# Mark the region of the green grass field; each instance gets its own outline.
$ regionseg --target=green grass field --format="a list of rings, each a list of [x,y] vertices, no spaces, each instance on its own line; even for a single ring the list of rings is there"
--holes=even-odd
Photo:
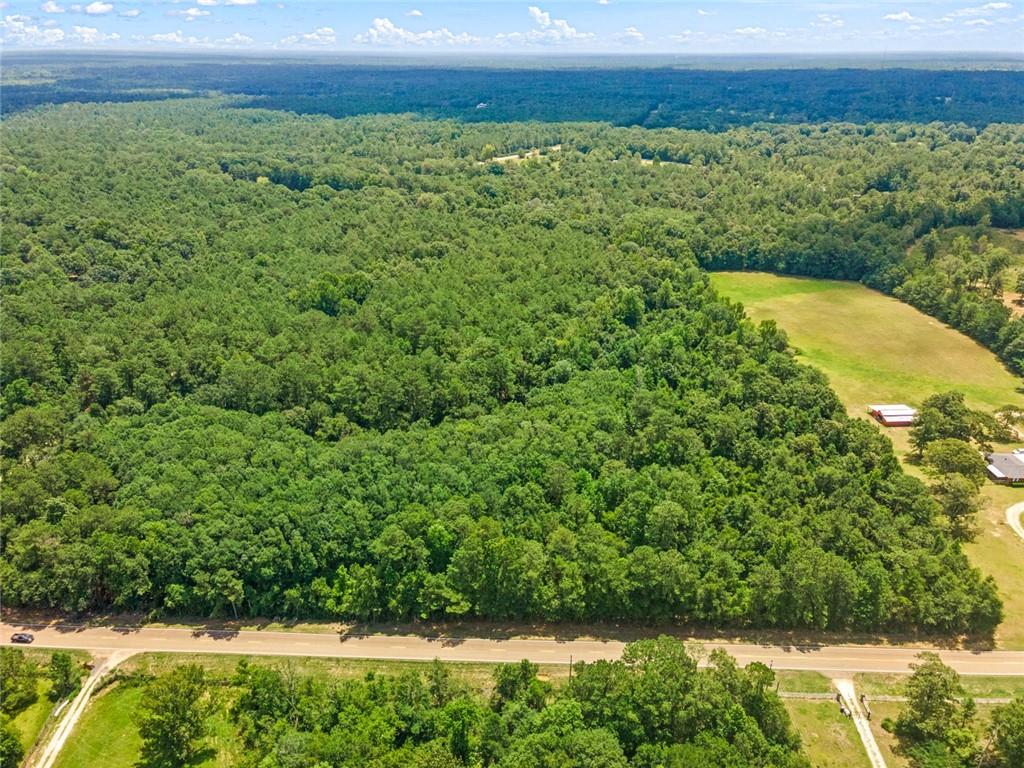
[[[32,748],[56,704],[48,696],[51,686],[50,681],[42,677],[37,684],[38,698],[33,704],[20,712],[13,718],[12,723],[20,735],[22,745],[26,753]]]
[[[135,722],[135,714],[146,690],[140,685],[113,685],[102,690],[92,699],[58,757],[56,763],[56,768],[85,768],[99,764],[114,767],[133,765],[138,760],[141,742]]]
[[[864,417],[868,403],[904,402],[915,406],[932,393],[954,389],[964,392],[970,406],[988,410],[1024,400],[1019,390],[1022,382],[1006,370],[992,353],[955,330],[905,304],[856,283],[777,276],[769,273],[712,273],[712,282],[722,295],[743,303],[750,317],[758,321],[773,319],[785,330],[803,361],[824,371],[850,414]],[[1004,524],[1004,508],[1024,499],[1024,489],[988,485],[983,489],[988,503],[979,520],[980,530],[977,539],[964,547],[974,563],[996,579],[1005,604],[1005,618],[996,638],[1003,648],[1024,649],[1024,543]],[[907,429],[884,429],[900,455],[908,452]],[[920,475],[918,467],[905,465],[908,472]]]
[[[862,414],[870,403],[906,402],[914,406],[935,392],[952,389],[963,391],[970,405],[991,410],[1023,399],[1017,390],[1022,383],[1004,368],[990,351],[949,327],[903,303],[855,283],[779,276],[762,273],[712,273],[713,286],[723,295],[744,304],[750,317],[757,321],[773,319],[784,329],[804,360],[827,373],[834,388],[851,413]]]
[[[134,768],[139,762],[142,743],[136,720],[145,692],[145,684],[116,683],[103,690],[92,700],[58,758],[55,768],[91,768],[102,765],[106,768]],[[243,751],[229,718],[228,710],[229,704],[228,697],[218,690],[214,713],[208,720],[209,732],[204,741],[204,757],[190,768],[227,768],[238,764]]]
[[[1024,488],[1014,488],[988,483],[983,490],[987,504],[979,516],[979,533],[974,541],[966,544],[964,548],[971,560],[985,572],[993,576],[999,586],[1004,605],[1005,618],[997,633],[999,644],[1009,649],[1024,649],[1024,543],[1005,522],[1005,509],[1013,504],[1024,500]]]
[[[778,690],[785,692],[812,693],[833,693],[834,688],[830,679],[819,672],[775,670]]]
[[[801,735],[804,751],[814,768],[866,768],[870,764],[852,721],[841,714],[836,703],[829,701],[824,702],[788,699],[784,703],[795,727]]]

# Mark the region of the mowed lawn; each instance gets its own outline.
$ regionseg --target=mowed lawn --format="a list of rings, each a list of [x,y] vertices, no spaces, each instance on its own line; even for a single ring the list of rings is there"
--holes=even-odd
[[[796,729],[800,734],[804,751],[814,768],[869,768],[870,762],[852,721],[841,714],[836,703],[832,701],[820,701],[785,699],[784,704]]]
[[[988,483],[983,489],[985,506],[979,515],[979,533],[974,541],[966,544],[964,548],[973,563],[996,579],[1004,605],[1004,620],[997,632],[997,639],[1000,645],[1008,649],[1024,650],[1024,540],[1020,539],[1005,521],[1005,511],[1007,507],[1024,500],[1024,488],[1014,488]]]
[[[1003,367],[996,357],[988,350],[957,331],[903,303],[856,283],[755,273],[720,272],[710,276],[720,294],[743,303],[749,316],[756,321],[775,320],[786,332],[803,361],[825,372],[850,414],[864,417],[868,404],[906,402],[915,407],[933,393],[955,389],[964,393],[970,406],[991,411],[1004,405],[1024,402],[1018,389],[1023,383]],[[979,536],[964,548],[976,565],[996,579],[1005,605],[1005,619],[996,636],[1001,647],[1024,649],[1024,544],[1005,523],[1004,510],[1009,505],[1024,500],[1024,490],[987,484],[983,490],[987,506],[979,516]],[[902,456],[908,452],[907,429],[883,429]],[[920,476],[919,468],[907,464],[907,471]]]

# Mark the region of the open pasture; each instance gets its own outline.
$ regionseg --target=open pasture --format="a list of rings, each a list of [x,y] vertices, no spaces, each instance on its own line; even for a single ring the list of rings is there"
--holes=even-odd
[[[750,317],[757,321],[773,319],[784,329],[804,361],[823,370],[851,414],[863,414],[870,403],[905,402],[916,406],[929,395],[952,388],[964,392],[970,406],[992,410],[1024,399],[1019,391],[1022,383],[988,350],[957,331],[903,303],[857,283],[756,273],[721,272],[712,274],[713,285],[723,295],[744,304]]]

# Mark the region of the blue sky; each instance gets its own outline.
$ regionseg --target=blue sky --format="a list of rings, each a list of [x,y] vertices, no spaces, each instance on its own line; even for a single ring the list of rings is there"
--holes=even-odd
[[[895,2],[767,2],[762,0],[649,2],[644,0],[575,0],[571,2],[412,0],[408,2],[365,2],[352,0],[86,0],[12,0],[0,3],[0,38],[5,49],[81,49],[295,51],[386,53],[673,53],[680,54],[780,52],[825,53],[835,52],[976,51],[1024,53],[1024,0],[985,2],[899,0]]]

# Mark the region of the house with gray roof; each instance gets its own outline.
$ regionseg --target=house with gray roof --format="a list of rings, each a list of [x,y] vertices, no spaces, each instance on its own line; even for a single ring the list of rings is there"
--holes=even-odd
[[[987,471],[989,476],[996,484],[1015,485],[1024,484],[1024,449],[1018,449],[1009,453],[992,453],[985,455],[988,462]]]

